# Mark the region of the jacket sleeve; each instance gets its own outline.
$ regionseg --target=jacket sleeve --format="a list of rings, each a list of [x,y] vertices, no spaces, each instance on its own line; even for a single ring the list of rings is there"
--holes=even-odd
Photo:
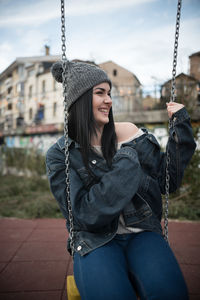
[[[190,160],[195,150],[196,146],[193,135],[192,128],[190,122],[190,117],[185,108],[181,109],[172,116],[172,126],[169,132],[169,137],[167,147],[169,150],[169,155],[170,159],[169,168],[170,181],[169,185],[170,189],[170,193],[174,192],[178,188],[180,187],[181,183],[184,173],[184,171]],[[159,177],[158,175],[160,189],[162,194],[165,194],[166,162],[166,153],[161,153],[161,157],[159,167]]]
[[[141,170],[136,151],[130,147],[125,147],[119,150],[118,150],[113,159],[112,168],[102,176],[99,182],[95,184],[88,190],[85,187],[76,169],[70,167],[70,196],[74,220],[80,225],[83,230],[97,230],[108,224],[110,224],[115,217],[120,215],[120,213],[126,205],[132,198],[137,191],[139,184],[141,174]],[[66,201],[66,194],[64,153],[55,146],[47,152],[46,161],[48,176],[51,190],[59,204],[64,216],[67,218],[68,216]]]

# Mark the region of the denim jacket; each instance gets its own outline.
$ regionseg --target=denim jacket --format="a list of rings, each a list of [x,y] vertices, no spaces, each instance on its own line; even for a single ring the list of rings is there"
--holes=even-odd
[[[140,228],[144,230],[156,232],[162,234],[161,222],[162,212],[162,199],[161,194],[165,194],[165,180],[166,154],[162,152],[156,138],[145,129],[143,129],[144,134],[134,140],[127,143],[123,144],[113,157],[112,166],[109,168],[106,163],[105,159],[92,150],[89,157],[90,166],[93,174],[88,173],[84,165],[78,144],[69,138],[70,184],[70,196],[73,214],[75,243],[75,250],[81,255],[85,255],[96,248],[105,244],[115,236],[118,226],[119,217],[122,212],[126,226]],[[169,150],[170,156],[169,172],[170,176],[170,192],[174,192],[180,185],[186,167],[194,152],[196,146],[193,136],[189,115],[184,107],[173,115],[169,138],[167,146]],[[51,190],[59,204],[61,210],[66,220],[66,225],[69,231],[68,213],[66,201],[66,192],[65,169],[64,137],[61,137],[48,151],[46,155],[46,160],[47,172]],[[70,252],[69,239],[68,241],[68,249]]]

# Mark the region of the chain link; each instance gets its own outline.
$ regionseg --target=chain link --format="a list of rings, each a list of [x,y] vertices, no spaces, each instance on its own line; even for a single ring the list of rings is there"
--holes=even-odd
[[[65,26],[65,5],[64,1],[66,0],[61,0],[61,30],[62,36],[61,34],[62,48],[62,65],[63,69],[62,78],[63,83],[64,115],[64,126],[65,148],[65,163],[66,169],[65,167],[66,183],[66,204],[68,209],[68,213],[70,230],[69,234],[70,240],[70,245],[72,256],[73,258],[75,249],[74,248],[74,224],[73,220],[72,207],[70,199],[70,188],[69,167],[69,150],[68,129],[68,115],[67,94],[67,75],[68,61],[66,57],[66,47]]]
[[[179,34],[180,22],[181,10],[182,0],[178,0],[177,9],[176,21],[175,36],[174,48],[173,59],[172,81],[171,85],[171,89],[170,102],[174,102],[176,97],[175,90],[176,92],[176,81],[175,83],[176,73],[177,60],[178,50],[178,42]],[[166,153],[166,174],[165,191],[165,195],[164,224],[164,235],[165,239],[169,244],[168,237],[168,216],[169,210],[168,212],[169,200],[169,187],[170,177],[169,172],[170,156],[168,147],[167,146]],[[169,130],[172,126],[172,121],[173,120],[169,119]]]

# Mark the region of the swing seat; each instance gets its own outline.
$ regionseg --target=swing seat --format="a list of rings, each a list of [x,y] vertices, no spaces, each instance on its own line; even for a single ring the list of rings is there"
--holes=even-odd
[[[67,294],[68,300],[81,300],[81,299],[78,289],[76,285],[75,280],[73,275],[69,275],[68,277],[67,275]]]
[[[78,289],[76,285],[75,280],[73,275],[68,275],[67,278],[67,299],[70,300],[81,300],[81,299]],[[138,295],[137,294],[137,298],[138,300],[140,299]]]

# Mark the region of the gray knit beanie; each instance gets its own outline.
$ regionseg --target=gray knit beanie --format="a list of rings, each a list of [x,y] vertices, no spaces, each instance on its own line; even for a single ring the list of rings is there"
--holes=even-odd
[[[106,73],[106,72],[95,65],[90,64],[81,62],[73,62],[67,61],[67,78],[66,82],[67,86],[67,92],[68,110],[74,102],[82,95],[87,91],[96,85],[105,82],[109,83],[111,88],[111,82]],[[52,65],[51,70],[52,74],[56,81],[62,82],[62,74],[63,70],[62,66],[62,62],[57,62]]]

